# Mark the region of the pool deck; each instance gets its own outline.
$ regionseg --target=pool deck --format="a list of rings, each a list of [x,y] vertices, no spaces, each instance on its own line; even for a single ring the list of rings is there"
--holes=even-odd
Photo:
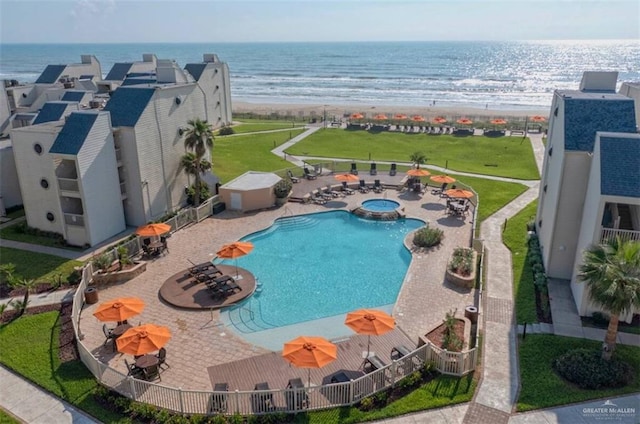
[[[114,352],[111,345],[103,346],[102,323],[91,315],[100,302],[123,296],[137,296],[145,301],[146,306],[142,313],[128,320],[131,324],[150,323],[168,326],[173,336],[166,346],[169,368],[162,373],[162,384],[192,390],[212,390],[211,369],[222,376],[234,375],[239,386],[252,388],[255,383],[267,380],[274,389],[281,386],[280,376],[276,377],[270,370],[273,360],[281,361],[290,372],[286,379],[301,376],[307,371],[291,367],[276,353],[250,343],[234,333],[221,322],[219,310],[192,310],[177,308],[161,300],[159,292],[166,280],[190,266],[190,261],[197,263],[212,260],[220,246],[239,239],[248,234],[269,227],[278,217],[341,209],[350,210],[369,198],[388,198],[402,202],[408,217],[421,219],[444,230],[445,236],[440,246],[432,250],[414,249],[411,262],[393,312],[399,329],[388,336],[372,337],[372,350],[379,350],[388,360],[389,346],[397,342],[396,337],[403,337],[406,343],[416,345],[419,337],[440,324],[448,311],[457,309],[457,315],[462,316],[465,307],[474,303],[474,291],[452,287],[444,281],[446,266],[454,248],[471,244],[473,209],[464,218],[445,215],[445,200],[428,192],[422,195],[388,189],[382,193],[357,194],[338,198],[323,205],[295,203],[291,202],[279,208],[249,213],[225,211],[175,233],[169,240],[170,254],[156,258],[148,263],[146,272],[126,283],[100,289],[98,304],[84,306],[80,327],[84,337],[83,342],[96,357],[122,372],[126,370],[124,359],[132,363],[133,357]],[[341,369],[352,369],[354,360],[361,359],[364,337],[356,335],[341,343],[340,355],[332,365]],[[294,185],[294,194],[337,183],[331,175],[309,181],[304,180]],[[314,371],[312,378],[315,385],[332,372],[328,368]],[[370,185],[375,177],[362,175]],[[384,183],[388,181],[381,172],[377,177]],[[402,180],[403,175],[396,175],[391,183]],[[251,270],[258,279],[260,270]],[[261,379],[257,370],[265,370]],[[245,361],[240,368],[238,361]],[[304,334],[294,334],[293,338]]]

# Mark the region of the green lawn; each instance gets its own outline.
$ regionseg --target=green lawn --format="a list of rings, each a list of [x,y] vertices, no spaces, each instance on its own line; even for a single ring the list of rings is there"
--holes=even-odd
[[[249,119],[240,119],[238,125],[234,125],[233,129],[236,134],[264,131],[268,131],[284,129],[300,128],[305,126],[305,122],[297,122],[281,120],[271,120]],[[220,139],[216,138],[216,142]]]
[[[41,314],[24,316],[0,328],[0,362],[45,389],[97,418],[102,422],[115,423],[130,423],[130,419],[113,413],[105,409],[96,402],[92,395],[97,386],[97,382],[92,375],[80,361],[61,363],[59,359],[59,348],[58,344],[60,327],[59,312],[55,311]]]
[[[213,154],[213,172],[219,176],[223,184],[250,170],[257,171],[274,171],[294,166],[291,163],[271,153],[271,150],[289,140],[290,136],[294,137],[303,132],[303,128],[289,131],[261,134],[250,134],[238,136],[216,138]]]
[[[552,370],[551,361],[569,350],[580,348],[592,348],[597,350],[601,348],[603,342],[549,335],[527,335],[526,340],[519,340],[519,361],[521,377],[521,389],[517,405],[518,411],[524,411],[555,406],[601,398],[609,398],[640,391],[640,380],[638,376],[640,372],[640,347],[617,345],[616,356],[634,367],[636,379],[629,385],[620,389],[598,390],[584,390],[564,381]]]
[[[18,222],[16,224],[0,229],[0,238],[5,239],[46,246],[78,251],[83,249],[76,247],[66,246],[60,243],[60,240],[53,238],[23,233],[19,230],[24,224],[24,222]]]
[[[4,264],[13,263],[16,267],[15,273],[20,276],[27,279],[34,279],[38,281],[49,281],[58,274],[62,274],[62,279],[66,280],[67,276],[72,272],[74,266],[82,266],[81,262],[51,255],[32,252],[4,247],[0,247],[0,263]]]
[[[537,200],[527,206],[519,213],[507,221],[506,229],[503,233],[503,243],[511,250],[512,256],[512,262],[514,285],[514,291],[516,311],[516,319],[518,324],[538,322],[536,311],[535,292],[534,288],[532,270],[527,258],[528,247],[526,237],[527,231],[526,224],[531,220],[535,218],[537,207]]]
[[[539,176],[529,140],[516,137],[502,137],[498,138],[478,137],[432,136],[421,134],[410,134],[390,132],[372,133],[365,131],[354,131],[331,129],[321,129],[290,148],[286,152],[291,154],[360,160],[368,160],[409,162],[410,155],[419,150],[428,157],[428,164],[446,167],[453,171],[460,171],[530,180],[537,180]]]
[[[9,415],[9,413],[4,410],[0,408],[0,424],[20,424],[20,421],[16,420],[13,416]]]

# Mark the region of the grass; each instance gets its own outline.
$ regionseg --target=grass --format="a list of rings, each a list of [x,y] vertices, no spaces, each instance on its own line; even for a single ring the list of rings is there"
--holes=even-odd
[[[16,419],[6,411],[0,408],[0,424],[20,424],[20,421]]]
[[[300,414],[294,422],[298,423],[341,424],[356,423],[394,417],[414,412],[466,402],[472,399],[477,384],[471,375],[460,378],[441,375],[433,380],[394,402],[378,410],[370,411],[361,411],[354,407],[347,407]]]
[[[0,229],[0,238],[8,240],[12,240],[27,243],[36,244],[44,246],[53,247],[76,251],[80,251],[83,249],[76,247],[62,245],[59,239],[23,233],[19,230],[24,224],[22,221],[13,225]]]
[[[25,279],[34,279],[37,281],[50,281],[54,277],[61,274],[64,281],[71,272],[75,266],[82,266],[81,262],[51,255],[15,249],[4,247],[0,247],[0,256],[2,264],[13,263],[16,267],[15,273]]]
[[[521,340],[519,344],[519,361],[521,376],[521,389],[517,405],[518,411],[524,411],[586,401],[601,398],[609,398],[640,391],[640,347],[617,345],[615,355],[620,359],[626,362],[635,369],[635,380],[626,387],[616,389],[598,390],[583,390],[565,381],[552,370],[552,360],[573,349],[580,348],[591,348],[597,350],[601,349],[602,341],[596,341],[549,335],[528,335],[525,340]]]
[[[24,208],[21,207],[21,208],[14,210],[10,212],[7,212],[7,218],[11,220],[15,219],[19,217],[25,216],[25,213]]]
[[[79,360],[61,363],[58,356],[59,350],[60,314],[56,311],[41,314],[24,316],[0,328],[0,362],[48,391],[74,405],[97,418],[102,422],[117,423],[129,423],[129,419],[121,416],[105,409],[95,401],[92,395],[98,385],[93,376]]]
[[[264,131],[282,130],[285,129],[300,128],[305,126],[305,122],[299,122],[280,120],[272,120],[250,119],[240,119],[238,125],[234,125],[233,129],[236,134]]]
[[[216,138],[213,154],[213,172],[219,176],[223,184],[250,170],[255,171],[264,171],[269,172],[294,166],[291,163],[271,153],[271,150],[287,141],[304,131],[302,128],[297,130],[271,133],[251,134]]]
[[[508,220],[505,231],[503,233],[503,243],[511,250],[512,256],[512,263],[516,312],[516,319],[518,324],[538,322],[536,310],[535,294],[532,271],[527,259],[527,255],[528,249],[526,237],[527,231],[526,225],[536,213],[537,207],[537,201],[534,201],[513,217]]]
[[[537,180],[539,177],[530,142],[517,137],[502,137],[498,138],[480,137],[457,137],[450,135],[432,136],[421,134],[410,134],[389,132],[373,133],[365,131],[354,131],[330,129],[321,129],[288,149],[287,154],[366,160],[409,162],[410,155],[417,151],[423,152],[428,158],[428,164],[446,167],[453,171],[459,171],[529,180]]]

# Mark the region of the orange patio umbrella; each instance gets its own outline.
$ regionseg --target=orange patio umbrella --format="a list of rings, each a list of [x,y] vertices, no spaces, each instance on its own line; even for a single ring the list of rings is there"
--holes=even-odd
[[[343,182],[355,182],[359,181],[359,177],[353,174],[348,173],[346,174],[337,174],[333,177],[337,180]]]
[[[225,245],[216,253],[218,257],[225,259],[236,259],[236,278],[240,277],[239,276],[237,262],[237,258],[241,257],[246,255],[252,251],[254,246],[251,242],[240,242],[240,241]]]
[[[399,120],[404,120],[408,119],[407,115],[403,114],[396,114],[395,116],[394,114],[394,119]]]
[[[457,198],[472,198],[474,195],[474,193],[470,191],[462,189],[450,189],[445,191],[445,193],[448,197]]]
[[[447,122],[447,120],[443,117],[437,117],[433,119],[433,122],[437,124],[443,124]]]
[[[473,124],[473,121],[467,118],[462,118],[455,121],[459,124],[464,125],[469,125]]]
[[[418,177],[428,176],[432,174],[428,171],[424,169],[412,169],[408,171],[407,170],[407,174],[411,176]]]
[[[414,115],[412,118],[413,121],[416,122],[424,122],[427,120],[422,116],[418,115]]]
[[[368,335],[367,353],[366,357],[369,357],[370,345],[370,335],[381,335],[387,333],[395,328],[395,321],[393,317],[382,311],[369,309],[361,309],[348,313],[345,320],[345,324],[357,333]]]
[[[498,118],[490,121],[491,124],[496,125],[504,125],[508,122],[504,119]]]
[[[542,116],[538,115],[532,117],[529,119],[533,122],[545,122],[546,120],[546,118]]]
[[[118,322],[126,320],[131,317],[141,313],[145,306],[145,304],[141,299],[134,297],[129,297],[125,298],[118,298],[100,304],[93,314],[99,321],[114,321]]]
[[[374,120],[386,120],[389,118],[386,115],[382,114],[378,114],[373,117]]]
[[[310,387],[310,374],[311,368],[320,368],[334,361],[337,357],[337,346],[322,337],[317,337],[301,336],[284,344],[282,355],[287,361],[297,367],[304,368],[308,368],[308,387]]]
[[[167,233],[171,231],[171,226],[163,223],[151,223],[153,224],[148,224],[140,227],[136,230],[136,234],[140,236],[147,237],[157,237]]]
[[[456,179],[447,175],[435,175],[429,178],[431,180],[438,183],[445,183],[449,184],[454,182],[457,180]]]
[[[352,115],[351,113],[350,119],[355,119],[353,120],[359,119],[363,119],[364,117],[364,115],[360,113],[353,113]]]
[[[117,350],[122,353],[130,354],[135,356],[142,355],[158,350],[164,346],[171,338],[171,332],[167,327],[150,324],[146,324],[137,327],[131,328],[126,331],[121,336],[116,339]]]

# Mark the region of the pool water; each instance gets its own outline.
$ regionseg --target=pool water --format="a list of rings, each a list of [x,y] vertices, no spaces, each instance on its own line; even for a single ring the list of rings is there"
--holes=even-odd
[[[223,311],[222,320],[233,329],[245,334],[259,332],[340,315],[359,308],[388,307],[394,305],[412,256],[403,243],[408,233],[425,225],[423,221],[415,219],[402,219],[395,221],[373,221],[360,218],[346,211],[331,211],[278,219],[270,228],[244,237],[242,241],[250,241],[255,245],[251,253],[238,259],[238,266],[247,269],[256,276],[258,287],[256,293],[244,302]],[[353,334],[344,324],[345,334]],[[234,260],[221,262],[231,265],[235,264]],[[314,335],[324,335],[317,330]]]
[[[369,211],[376,212],[389,212],[394,211],[401,205],[397,202],[392,200],[382,199],[371,199],[363,202],[361,207]]]

